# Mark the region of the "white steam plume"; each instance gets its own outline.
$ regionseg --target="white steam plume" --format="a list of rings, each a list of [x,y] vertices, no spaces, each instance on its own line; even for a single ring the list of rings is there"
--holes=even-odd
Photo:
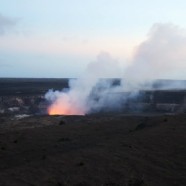
[[[122,67],[118,65],[117,60],[112,59],[106,52],[99,55],[96,62],[89,64],[85,73],[82,77],[76,80],[71,80],[69,84],[69,90],[60,92],[50,90],[45,96],[47,100],[51,102],[51,106],[49,107],[49,111],[53,110],[53,114],[86,114],[93,110],[99,110],[103,107],[118,108],[128,99],[135,97],[137,93],[135,92],[141,89],[152,88],[154,81],[158,79],[186,79],[186,30],[180,28],[171,24],[155,24],[150,31],[146,40],[137,47],[133,58],[130,62],[131,65],[125,69],[121,84],[117,84],[117,86],[112,86],[113,82],[104,79],[100,80],[100,78],[106,78],[121,77],[122,71]],[[169,84],[168,88],[186,88],[185,84],[174,82],[174,84]],[[126,92],[130,91],[131,93],[121,97],[116,94],[116,92],[122,92]]]
[[[135,53],[132,61],[132,65],[126,70],[124,79],[132,80],[139,81],[139,80],[143,82],[147,80],[162,79],[186,79],[186,73],[185,75],[186,69],[186,30],[180,28],[174,25],[170,24],[155,24],[151,29],[146,40],[138,46]]]
[[[82,115],[89,112],[93,106],[93,102],[91,100],[90,96],[92,93],[93,88],[97,85],[101,77],[102,78],[110,78],[119,74],[121,75],[121,68],[120,68],[117,60],[112,59],[112,57],[107,53],[100,53],[97,58],[97,61],[94,62],[89,64],[84,74],[79,79],[75,80],[73,79],[69,81],[69,90],[63,91],[62,92],[49,90],[44,97],[52,103],[51,107],[49,109],[49,113],[54,114],[78,114]],[[102,81],[100,87],[104,87],[104,88],[108,89],[109,84],[110,83],[106,81]],[[104,92],[106,91],[105,89]]]

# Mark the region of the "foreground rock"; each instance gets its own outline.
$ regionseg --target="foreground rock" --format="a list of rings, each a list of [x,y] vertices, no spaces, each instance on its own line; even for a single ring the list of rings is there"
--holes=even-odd
[[[22,186],[39,186],[43,185],[48,186],[81,186],[143,186],[186,186],[186,115],[164,116],[130,116],[116,115],[114,116],[68,116],[64,117],[60,116],[34,116],[16,120],[6,117],[1,118],[0,133],[0,185],[5,186],[13,186],[17,185]]]

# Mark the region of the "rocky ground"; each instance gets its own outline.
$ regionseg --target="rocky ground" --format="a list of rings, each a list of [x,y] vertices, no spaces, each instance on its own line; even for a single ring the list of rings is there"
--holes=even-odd
[[[22,119],[16,119],[5,116],[0,116],[0,186],[99,186],[186,186],[186,115],[142,116],[109,115],[101,116],[97,115],[87,116],[33,116]]]

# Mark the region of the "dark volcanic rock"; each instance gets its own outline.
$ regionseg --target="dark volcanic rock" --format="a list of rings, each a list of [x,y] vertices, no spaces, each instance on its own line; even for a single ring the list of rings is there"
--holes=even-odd
[[[147,124],[145,123],[141,123],[137,125],[135,129],[135,131],[143,129],[147,127]]]
[[[63,125],[66,124],[66,121],[62,120],[59,122],[59,125]]]
[[[11,120],[5,117],[5,125],[0,125],[0,186],[27,186],[34,185],[38,186],[42,185],[49,186],[62,185],[66,186],[70,185],[111,186],[154,186],[161,185],[165,186],[186,185],[186,122],[186,115],[162,116],[148,116],[147,120],[145,116],[132,116],[114,115],[98,116],[64,116],[63,120],[68,122],[69,125],[59,126],[60,117],[52,116],[35,116],[18,120]],[[163,121],[166,117],[167,121]],[[129,130],[134,131],[129,133]]]

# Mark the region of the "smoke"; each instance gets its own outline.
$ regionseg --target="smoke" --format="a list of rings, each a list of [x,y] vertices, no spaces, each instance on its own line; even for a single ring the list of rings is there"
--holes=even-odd
[[[0,35],[2,35],[6,33],[6,31],[7,31],[12,27],[14,27],[17,23],[17,21],[19,20],[10,18],[3,16],[1,13],[0,15]]]
[[[45,97],[51,104],[48,110],[49,114],[84,114],[92,112],[96,112],[104,109],[109,110],[118,110],[124,107],[129,107],[129,101],[131,106],[132,100],[139,99],[139,91],[144,89],[169,88],[186,88],[185,84],[175,80],[173,84],[169,82],[168,86],[166,87],[167,83],[158,85],[157,79],[181,79],[185,78],[186,70],[186,31],[172,24],[155,24],[151,29],[146,40],[137,47],[135,51],[132,59],[130,62],[130,66],[124,69],[117,60],[113,59],[108,53],[101,53],[95,62],[89,64],[85,73],[77,80],[70,80],[68,90],[56,91],[51,90],[46,93]],[[121,79],[109,79],[107,78],[122,77]]]

